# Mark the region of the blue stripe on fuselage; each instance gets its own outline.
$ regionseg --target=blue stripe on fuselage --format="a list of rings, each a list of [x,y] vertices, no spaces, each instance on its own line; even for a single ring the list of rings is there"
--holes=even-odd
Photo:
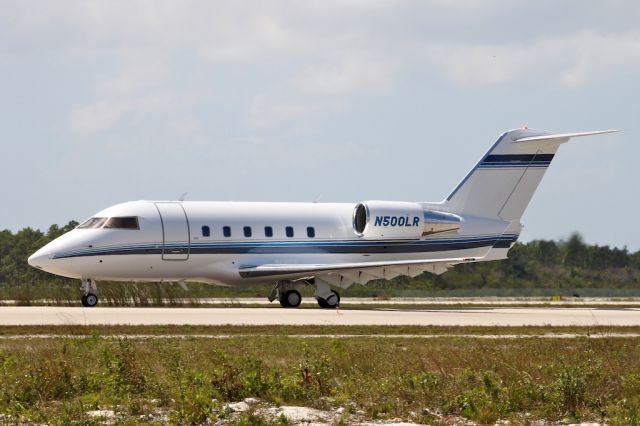
[[[514,243],[518,236],[514,234],[504,235],[464,237],[453,239],[437,239],[414,241],[364,241],[360,240],[324,241],[289,241],[265,242],[261,241],[243,242],[180,243],[166,244],[163,249],[162,243],[136,244],[121,246],[74,250],[56,254],[54,259],[90,256],[163,254],[163,250],[173,250],[180,249],[193,254],[293,254],[317,253],[354,254],[415,253],[460,250],[494,246],[497,242]]]

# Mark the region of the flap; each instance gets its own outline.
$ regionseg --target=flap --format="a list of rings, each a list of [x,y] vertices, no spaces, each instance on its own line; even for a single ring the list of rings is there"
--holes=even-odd
[[[406,266],[413,266],[437,264],[454,264],[477,261],[477,258],[450,258],[446,259],[388,261],[372,262],[339,263],[331,264],[267,264],[256,266],[242,267],[238,270],[241,277],[246,278],[285,276],[295,275],[299,277],[311,276],[320,273],[337,272],[351,270],[365,270],[369,268],[376,268]]]

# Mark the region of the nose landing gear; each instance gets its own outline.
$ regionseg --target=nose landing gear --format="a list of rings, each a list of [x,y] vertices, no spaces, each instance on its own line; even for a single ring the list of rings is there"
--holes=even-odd
[[[87,307],[95,307],[98,303],[98,297],[97,295],[98,291],[96,282],[92,279],[82,279],[82,287],[83,295],[81,299],[82,306]]]

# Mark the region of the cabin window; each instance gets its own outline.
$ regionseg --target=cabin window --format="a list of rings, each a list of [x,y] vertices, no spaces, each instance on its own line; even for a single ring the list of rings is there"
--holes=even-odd
[[[208,226],[202,226],[202,236],[205,237],[210,237],[211,233],[210,232],[210,227]]]
[[[265,236],[266,237],[273,237],[273,230],[271,226],[265,226],[264,230]]]
[[[84,229],[101,228],[107,220],[109,218],[101,217],[94,217],[87,220],[78,226],[78,229]]]
[[[307,236],[310,238],[314,238],[315,236],[315,231],[314,227],[307,227]]]
[[[286,233],[286,236],[290,238],[294,237],[294,231],[293,227],[289,226],[288,225],[285,229]]]
[[[252,230],[250,226],[244,226],[243,230],[244,236],[248,238],[252,236]]]
[[[224,226],[223,229],[223,233],[224,237],[231,237],[231,228],[228,226]]]
[[[138,217],[110,217],[106,222],[102,228],[117,229],[135,229],[135,230],[139,229]]]

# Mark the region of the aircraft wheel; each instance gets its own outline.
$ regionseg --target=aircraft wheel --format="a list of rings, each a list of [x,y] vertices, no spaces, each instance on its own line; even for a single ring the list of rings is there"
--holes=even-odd
[[[280,298],[280,303],[282,307],[289,308],[297,308],[301,303],[301,294],[296,290],[291,289],[285,292]]]
[[[333,290],[332,291],[332,295],[325,299],[320,297],[317,297],[317,301],[319,306],[324,309],[331,309],[336,308],[340,301],[340,297],[339,293]]]
[[[82,296],[81,301],[83,306],[86,307],[95,307],[98,303],[98,298],[95,294],[91,293]]]

